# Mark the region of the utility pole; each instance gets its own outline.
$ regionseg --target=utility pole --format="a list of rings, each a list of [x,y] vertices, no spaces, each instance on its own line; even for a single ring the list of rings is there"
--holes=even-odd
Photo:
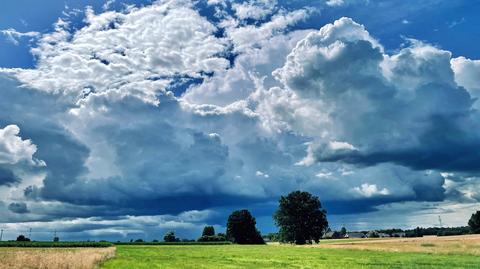
[[[439,215],[438,217],[440,228],[444,227],[443,226],[441,216]]]
[[[2,241],[3,235],[3,231],[5,230],[1,229],[0,230],[0,241]]]
[[[32,240],[31,237],[32,228],[29,228],[29,237],[27,237],[31,240]]]

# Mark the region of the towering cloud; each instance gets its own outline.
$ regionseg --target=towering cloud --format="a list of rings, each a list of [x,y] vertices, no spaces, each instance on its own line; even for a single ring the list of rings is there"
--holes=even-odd
[[[95,14],[92,8],[86,8],[84,25],[75,30],[65,18],[57,21],[53,32],[42,34],[33,50],[39,62],[33,69],[3,69],[0,78],[0,190],[3,195],[0,213],[9,228],[14,230],[17,222],[29,221],[35,227],[60,225],[76,239],[86,235],[101,238],[160,233],[167,229],[178,228],[187,236],[194,236],[200,224],[211,223],[222,229],[227,214],[232,208],[247,207],[258,213],[262,226],[271,227],[270,216],[278,196],[296,189],[308,190],[320,196],[332,216],[340,214],[387,214],[386,206],[396,210],[422,212],[438,209],[437,205],[464,205],[465,210],[478,202],[479,116],[476,110],[478,61],[452,57],[450,52],[413,39],[397,51],[388,50],[360,24],[349,18],[341,18],[318,29],[294,29],[315,12],[312,8],[284,9],[275,2],[249,1],[242,4],[225,1],[208,1],[209,14],[196,2],[174,0],[154,2],[150,5]],[[344,1],[327,1],[334,7]]]

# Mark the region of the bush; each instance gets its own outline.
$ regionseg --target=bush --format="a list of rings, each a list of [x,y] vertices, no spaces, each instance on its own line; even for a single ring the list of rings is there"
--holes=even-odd
[[[31,240],[23,235],[19,235],[16,240],[17,241],[22,242],[26,242]]]
[[[219,235],[208,236],[204,235],[200,237],[197,241],[198,242],[218,242],[227,241],[225,236],[218,234]]]

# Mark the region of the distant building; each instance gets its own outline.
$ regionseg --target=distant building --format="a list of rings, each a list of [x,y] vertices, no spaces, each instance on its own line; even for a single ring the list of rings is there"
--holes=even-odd
[[[391,237],[392,236],[393,237],[406,237],[406,236],[405,232],[400,232],[396,233],[392,233]]]
[[[349,238],[366,238],[366,235],[364,233],[358,232],[353,232],[349,233],[344,237]]]
[[[386,233],[378,233],[379,237],[381,238],[385,238],[390,237],[390,235]]]

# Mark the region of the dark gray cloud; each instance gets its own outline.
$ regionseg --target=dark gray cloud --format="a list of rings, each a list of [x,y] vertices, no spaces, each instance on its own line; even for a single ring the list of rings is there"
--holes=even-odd
[[[24,141],[26,151],[11,151],[0,166],[1,215],[7,226],[16,231],[28,224],[44,230],[43,238],[55,228],[73,238],[121,238],[157,236],[171,228],[191,237],[207,223],[222,229],[227,215],[234,209],[249,208],[258,216],[263,229],[272,230],[271,218],[279,196],[298,189],[310,191],[319,196],[329,213],[335,216],[357,214],[382,216],[392,206],[409,203],[426,207],[411,206],[418,212],[427,212],[448,203],[473,204],[478,202],[477,179],[480,140],[477,114],[470,75],[457,76],[449,52],[415,41],[398,51],[389,54],[362,26],[347,18],[343,18],[318,30],[288,31],[288,27],[304,19],[311,11],[279,12],[254,23],[222,25],[223,37],[216,35],[217,27],[189,6],[182,6],[174,1],[109,15],[88,13],[85,31],[68,33],[58,23],[55,33],[45,35],[35,50],[40,59],[38,67],[30,70],[4,70],[8,75],[0,75],[0,131],[9,126],[11,141]],[[184,46],[185,52],[176,48],[180,41],[190,37],[190,28],[180,32],[174,27],[158,27],[159,23],[176,22],[180,15],[187,15],[185,27],[195,26],[200,36]],[[195,79],[183,95],[173,93],[170,79],[180,77]],[[151,34],[125,48],[123,43],[144,27]],[[96,32],[104,38],[113,36],[116,42],[89,42]],[[237,53],[230,66],[222,56],[223,50]],[[123,24],[111,29],[102,27],[119,18]],[[147,13],[141,26],[134,19],[142,11]],[[83,49],[85,43],[91,44],[95,57]],[[67,47],[45,42],[51,37]],[[277,12],[262,6],[259,14]],[[235,20],[235,16],[224,14],[219,18]],[[156,14],[164,7],[168,12]],[[160,44],[152,50],[149,44]],[[407,212],[404,207],[395,212]]]

